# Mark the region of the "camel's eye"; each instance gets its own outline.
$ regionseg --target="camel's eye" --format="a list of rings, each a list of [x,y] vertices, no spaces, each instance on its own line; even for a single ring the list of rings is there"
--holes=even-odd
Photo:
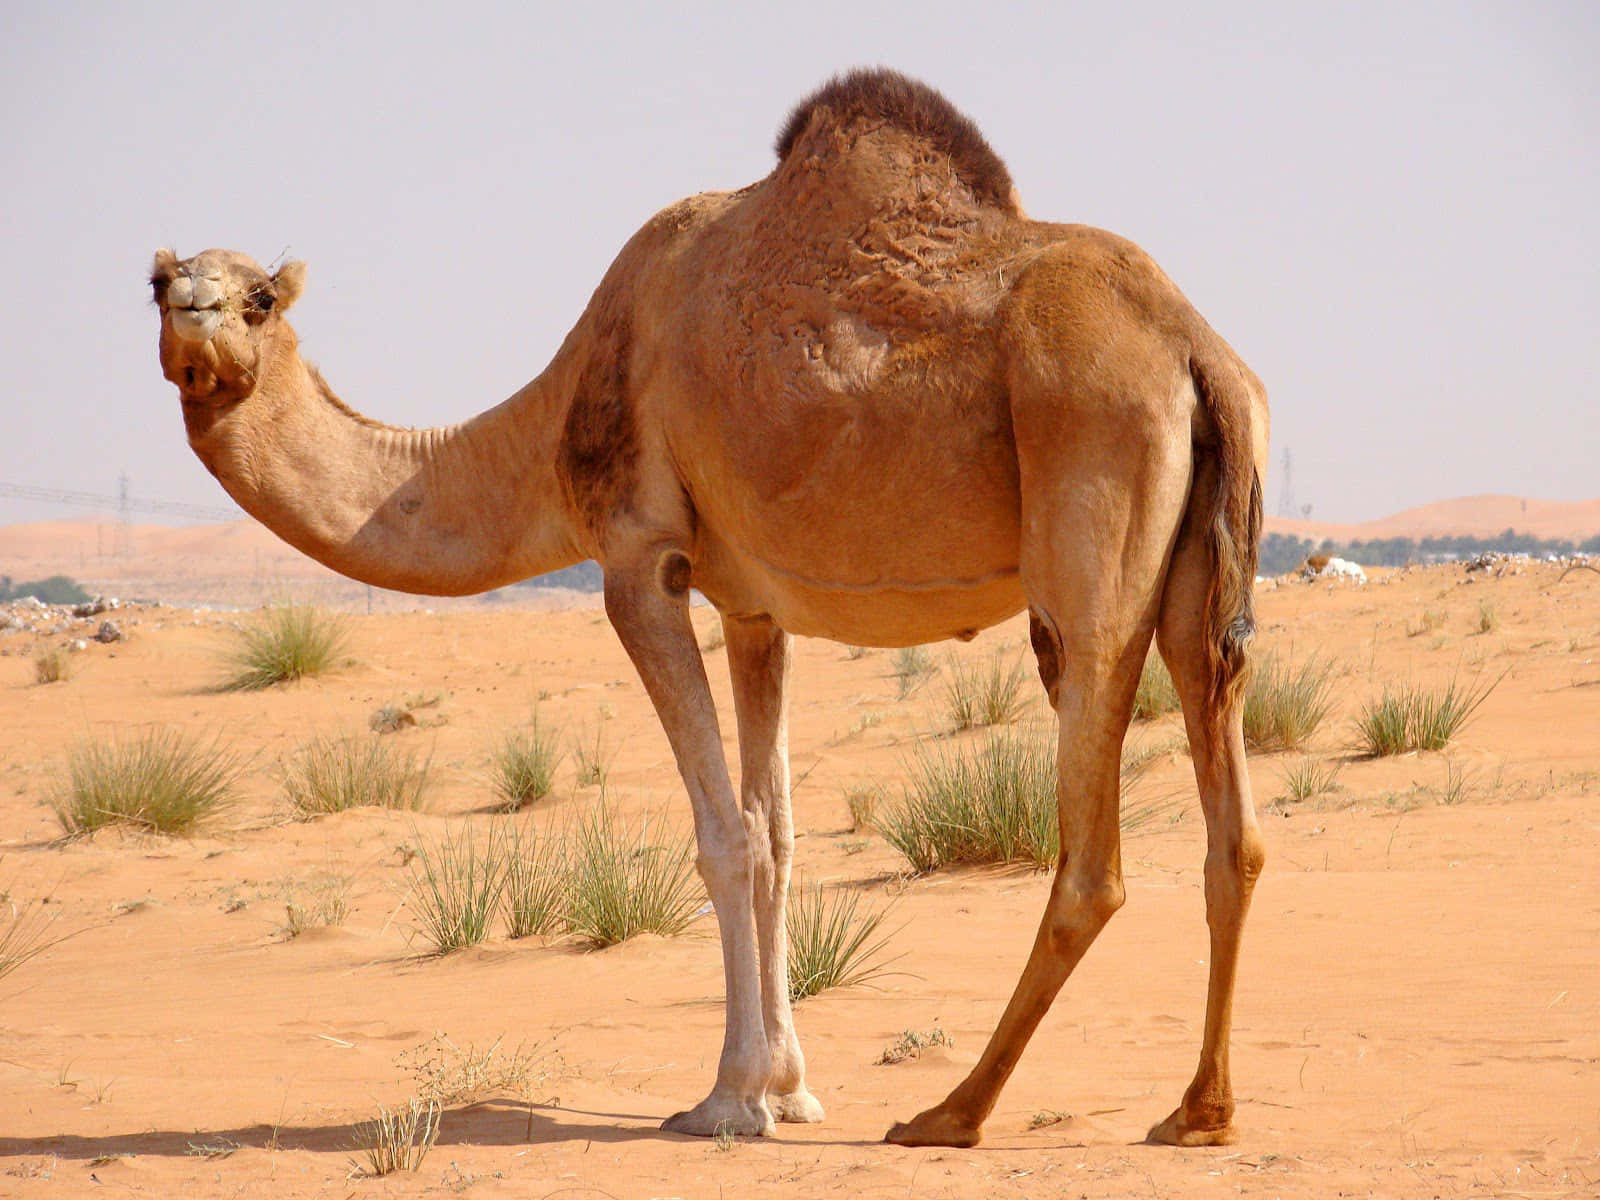
[[[244,313],[246,321],[251,324],[260,323],[272,310],[276,301],[275,295],[267,285],[261,285],[251,290],[247,296],[247,306]]]

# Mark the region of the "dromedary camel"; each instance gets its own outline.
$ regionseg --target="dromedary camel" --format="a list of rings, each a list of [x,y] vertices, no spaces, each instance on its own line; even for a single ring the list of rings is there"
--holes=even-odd
[[[656,706],[692,802],[700,871],[718,916],[726,981],[725,1040],[711,1093],[664,1128],[695,1134],[769,1134],[775,1121],[819,1121],[786,996],[785,904],[792,850],[785,709],[791,633],[885,647],[967,637],[1027,607],[1039,671],[1057,717],[1061,851],[1050,899],[1020,981],[978,1064],[946,1100],[887,1134],[900,1145],[972,1145],[1025,1044],[1070,972],[1123,899],[1118,824],[1119,749],[1153,633],[1180,692],[1207,828],[1205,895],[1212,950],[1199,1070],[1177,1109],[1150,1132],[1153,1139],[1194,1146],[1232,1138],[1228,1037],[1241,925],[1264,856],[1245,770],[1239,694],[1249,635],[1268,417],[1261,384],[1140,248],[1098,229],[1028,220],[1005,167],[972,124],[931,88],[884,69],[835,78],[796,107],[780,134],[774,171],[741,191],[701,193],[658,213],[624,247],[547,369],[506,401],[459,426],[426,430],[391,428],[351,411],[302,357],[284,314],[304,288],[299,262],[269,274],[243,254],[212,249],[186,260],[158,251],[152,275],[164,375],[179,388],[189,444],[239,505],[300,550],[355,580],[416,593],[463,594],[491,589],[591,557],[603,564],[605,609]],[[735,793],[687,607],[691,586],[717,606],[724,625],[738,725],[741,778]]]

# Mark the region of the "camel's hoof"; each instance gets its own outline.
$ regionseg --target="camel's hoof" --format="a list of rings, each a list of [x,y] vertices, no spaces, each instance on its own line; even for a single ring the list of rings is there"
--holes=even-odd
[[[908,1122],[896,1123],[885,1136],[885,1142],[909,1147],[938,1146],[969,1148],[978,1145],[981,1139],[981,1127],[949,1113],[940,1107],[935,1107],[920,1114]]]
[[[807,1090],[801,1088],[785,1094],[768,1094],[767,1102],[776,1120],[783,1123],[820,1123],[824,1118],[824,1110],[819,1101]]]
[[[1225,1121],[1219,1125],[1209,1127],[1189,1123],[1181,1106],[1167,1118],[1150,1129],[1145,1140],[1149,1143],[1188,1147],[1233,1145],[1237,1140],[1237,1134],[1231,1122]]]
[[[713,1094],[692,1109],[675,1114],[662,1123],[662,1129],[669,1132],[705,1137],[726,1136],[770,1136],[775,1130],[772,1114],[764,1099],[746,1101]]]

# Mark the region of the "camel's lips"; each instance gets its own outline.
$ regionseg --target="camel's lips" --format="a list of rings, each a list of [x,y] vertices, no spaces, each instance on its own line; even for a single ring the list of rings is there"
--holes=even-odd
[[[173,333],[184,341],[201,343],[209,341],[215,333],[220,323],[222,314],[220,308],[170,308],[169,312]]]

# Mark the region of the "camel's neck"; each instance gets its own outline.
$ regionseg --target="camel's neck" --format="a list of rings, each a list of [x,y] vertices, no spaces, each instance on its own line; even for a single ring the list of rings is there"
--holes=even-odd
[[[458,426],[422,430],[390,428],[359,416],[337,400],[297,352],[291,335],[265,365],[259,387],[247,400],[217,415],[185,411],[191,446],[236,502],[284,540],[343,575],[378,586],[415,593],[457,596],[482,591],[571,564],[582,558],[553,465],[569,395],[561,360],[505,402]]]

